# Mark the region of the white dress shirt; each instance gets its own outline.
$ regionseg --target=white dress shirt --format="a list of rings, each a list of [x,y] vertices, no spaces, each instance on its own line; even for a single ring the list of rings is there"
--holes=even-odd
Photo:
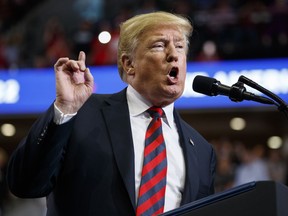
[[[162,119],[162,126],[164,138],[166,146],[166,150],[168,166],[167,171],[167,179],[164,210],[165,212],[176,208],[180,206],[185,180],[185,166],[183,152],[180,144],[179,137],[173,114],[174,104],[171,104],[163,108],[165,114]],[[145,111],[153,105],[143,98],[130,84],[127,89],[127,100],[129,109],[131,126],[133,140],[135,161],[135,187],[136,203],[137,203],[139,187],[140,187],[142,167],[144,158],[145,136],[146,130],[151,120],[150,115]],[[78,113],[64,115],[57,107],[54,102],[54,112],[55,110],[54,121],[57,124],[61,124],[68,121]]]
[[[179,142],[179,137],[175,122],[173,114],[174,104],[171,104],[163,108],[165,115],[162,119],[162,126],[164,138],[166,146],[167,160],[168,164],[167,175],[167,183],[166,187],[164,211],[168,211],[175,208],[179,207],[182,198],[182,194],[184,186],[185,178],[185,166],[183,154],[182,149]],[[134,146],[135,164],[135,183],[136,202],[137,202],[139,187],[140,187],[142,167],[144,158],[145,136],[146,130],[151,120],[150,115],[145,111],[153,105],[143,98],[133,87],[129,85],[127,89],[127,98],[130,116],[131,126]]]

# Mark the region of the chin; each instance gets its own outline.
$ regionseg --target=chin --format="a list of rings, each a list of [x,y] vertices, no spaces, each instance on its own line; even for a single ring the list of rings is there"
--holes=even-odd
[[[184,89],[177,86],[169,86],[168,89],[168,95],[170,95],[170,97],[175,98],[175,100],[181,96],[183,92]]]

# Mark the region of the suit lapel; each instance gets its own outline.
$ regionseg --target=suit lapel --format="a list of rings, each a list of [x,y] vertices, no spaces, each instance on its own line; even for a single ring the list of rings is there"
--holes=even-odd
[[[134,156],[134,152],[132,135],[130,121],[129,112],[127,103],[126,98],[126,90],[124,90],[119,93],[114,95],[106,101],[111,105],[102,109],[106,123],[109,132],[116,161],[118,167],[129,195],[131,202],[135,208],[136,205],[135,200],[135,193]]]
[[[113,96],[106,100],[109,105],[102,109],[108,130],[110,134],[113,149],[117,165],[124,182],[126,189],[127,190],[132,204],[135,210],[136,206],[135,195],[134,152],[133,142],[131,129],[129,112],[126,97],[126,89],[119,93],[112,95]],[[197,192],[199,187],[198,164],[196,145],[193,142],[193,138],[191,133],[181,121],[182,121],[178,113],[174,110],[174,117],[179,133],[180,141],[183,151],[186,169],[186,175],[184,188],[181,205],[188,203],[196,199]]]
[[[198,163],[197,152],[195,144],[193,141],[192,133],[187,130],[185,125],[180,121],[182,121],[179,115],[175,110],[174,112],[174,116],[177,127],[179,132],[180,142],[181,145],[183,149],[186,171],[186,175],[183,194],[182,197],[181,205],[188,203],[196,199],[197,192],[199,187],[198,165]]]

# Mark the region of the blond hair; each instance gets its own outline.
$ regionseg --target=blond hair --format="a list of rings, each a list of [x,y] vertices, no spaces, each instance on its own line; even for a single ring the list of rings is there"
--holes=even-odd
[[[137,15],[131,18],[124,22],[120,26],[120,35],[118,45],[118,71],[122,80],[126,82],[126,74],[123,68],[121,57],[125,54],[132,60],[134,52],[138,45],[140,36],[146,31],[154,27],[161,26],[176,26],[182,32],[186,39],[187,45],[187,51],[188,53],[189,38],[192,34],[193,28],[189,20],[182,16],[173,14],[166,12],[158,11],[160,12],[155,12],[144,14]]]

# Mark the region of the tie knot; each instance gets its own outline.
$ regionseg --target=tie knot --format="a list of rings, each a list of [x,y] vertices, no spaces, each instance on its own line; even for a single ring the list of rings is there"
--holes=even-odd
[[[147,111],[149,113],[152,118],[161,118],[163,116],[163,112],[164,113],[162,108],[160,107],[152,106],[154,107],[150,107]]]

